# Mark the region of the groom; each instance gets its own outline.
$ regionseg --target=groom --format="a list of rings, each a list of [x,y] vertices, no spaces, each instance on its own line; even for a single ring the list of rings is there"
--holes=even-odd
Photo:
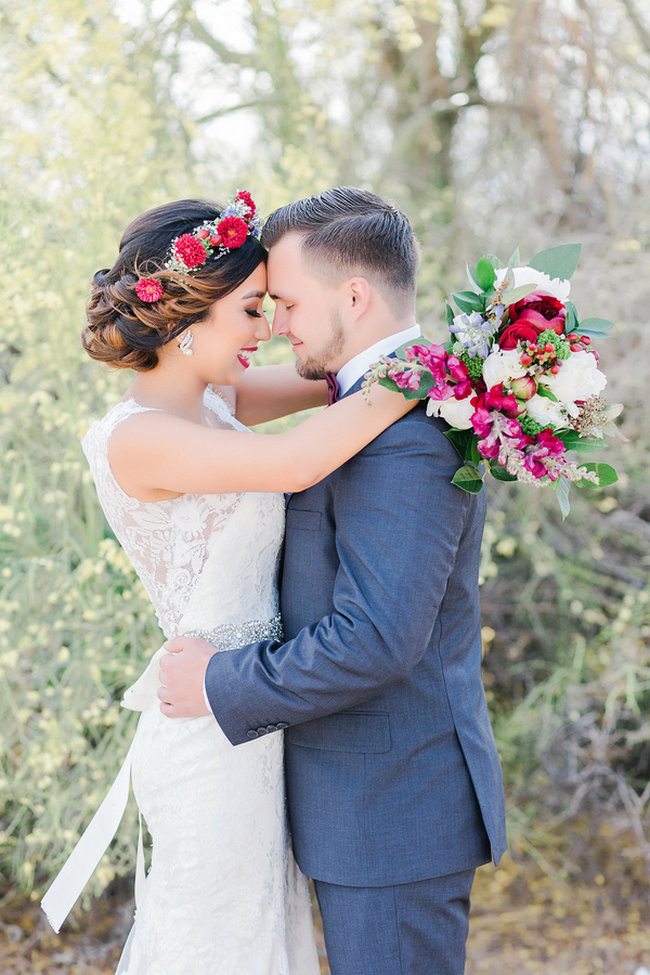
[[[324,925],[328,959],[333,975],[460,975],[464,970],[470,891],[476,865],[499,859],[505,847],[503,785],[482,684],[478,570],[486,497],[464,493],[450,483],[459,459],[443,433],[446,426],[417,407],[324,481],[289,498],[280,596],[286,642],[268,641],[220,654],[196,637],[172,640],[162,666],[161,709],[171,718],[208,713],[203,692],[218,723],[234,745],[284,728],[288,806],[295,854],[302,871],[314,879]],[[314,379],[335,371],[340,396],[358,389],[370,364],[420,333],[415,321],[416,244],[407,218],[388,203],[365,191],[344,186],[283,207],[270,215],[261,238],[269,250],[269,291],[276,303],[273,332],[289,337],[300,374]]]

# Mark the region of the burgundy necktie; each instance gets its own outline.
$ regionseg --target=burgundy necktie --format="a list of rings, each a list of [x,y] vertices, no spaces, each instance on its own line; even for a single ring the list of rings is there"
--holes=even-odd
[[[335,373],[326,373],[325,378],[328,388],[328,405],[331,405],[339,399],[340,394],[339,385]]]

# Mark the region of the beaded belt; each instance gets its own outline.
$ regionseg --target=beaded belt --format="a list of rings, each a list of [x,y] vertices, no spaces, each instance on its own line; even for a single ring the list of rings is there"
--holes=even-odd
[[[249,621],[239,624],[223,624],[211,630],[198,630],[190,631],[183,635],[193,637],[200,637],[213,645],[217,650],[228,650],[267,639],[274,639],[283,640],[283,631],[280,613],[268,621]]]
[[[108,793],[62,868],[42,899],[41,904],[51,926],[57,933],[97,866],[118,828],[126,808],[129,792],[133,743]],[[268,621],[249,621],[239,624],[224,624],[209,631],[197,630],[184,634],[203,638],[220,650],[228,650],[266,639],[282,640],[281,616],[277,615]],[[125,693],[121,705],[131,710],[143,711],[158,701],[158,661],[166,651],[164,644],[156,652],[140,678]],[[142,837],[142,825],[140,820],[138,848],[136,862],[135,895],[136,907],[145,876]]]

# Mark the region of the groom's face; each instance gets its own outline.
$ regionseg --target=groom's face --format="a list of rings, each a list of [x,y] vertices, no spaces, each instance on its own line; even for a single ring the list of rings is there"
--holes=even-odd
[[[342,310],[344,306],[343,291],[323,278],[303,257],[301,245],[302,234],[290,233],[281,238],[269,251],[268,264],[268,292],[276,303],[273,321],[273,334],[287,336],[296,357],[296,367],[301,376],[311,379],[321,379],[327,371],[337,371],[347,358],[345,353],[346,337]]]

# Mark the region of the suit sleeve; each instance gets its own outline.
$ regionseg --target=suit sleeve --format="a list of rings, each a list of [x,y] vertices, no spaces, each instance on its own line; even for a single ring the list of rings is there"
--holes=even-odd
[[[206,691],[216,719],[231,742],[238,744],[265,732],[304,722],[362,703],[405,678],[418,663],[428,644],[467,519],[478,501],[449,483],[458,464],[458,457],[436,424],[415,420],[394,425],[354,459],[336,479],[333,498],[339,565],[335,582],[332,614],[301,630],[296,637],[282,644],[268,641],[213,655],[206,676]]]

